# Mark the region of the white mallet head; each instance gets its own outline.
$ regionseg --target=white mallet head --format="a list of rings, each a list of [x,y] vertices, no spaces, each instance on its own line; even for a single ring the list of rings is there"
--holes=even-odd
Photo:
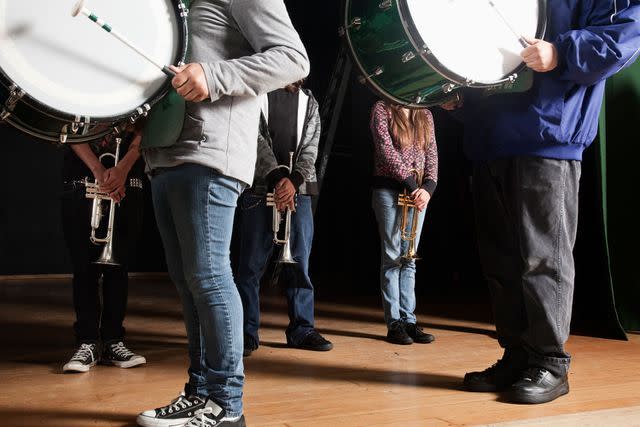
[[[71,14],[74,17],[78,16],[84,8],[85,0],[79,0],[72,9]]]

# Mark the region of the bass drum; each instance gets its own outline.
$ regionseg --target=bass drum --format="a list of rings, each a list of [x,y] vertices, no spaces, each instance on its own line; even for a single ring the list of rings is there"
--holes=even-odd
[[[513,84],[524,67],[520,54],[523,49],[516,34],[533,38],[543,38],[546,26],[546,2],[542,0],[493,0],[494,5],[488,0],[455,0],[437,1],[415,0],[345,0],[344,26],[340,29],[345,37],[353,59],[359,69],[362,82],[367,84],[380,96],[391,102],[417,108],[441,104],[451,99],[459,87],[492,88]]]
[[[134,122],[164,96],[170,87],[170,81],[162,72],[83,16],[72,18],[71,11],[74,1],[31,0],[27,1],[0,0],[0,119],[26,133],[47,141],[63,143],[79,143],[97,139],[111,132],[126,121]],[[162,0],[92,0],[90,8],[136,45],[160,63],[177,64],[184,60],[187,49],[187,10],[182,1]]]

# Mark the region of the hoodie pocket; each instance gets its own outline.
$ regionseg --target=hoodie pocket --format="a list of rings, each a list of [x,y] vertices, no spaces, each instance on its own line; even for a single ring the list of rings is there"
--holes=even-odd
[[[201,143],[205,141],[204,130],[204,122],[188,113],[185,116],[183,128],[180,137],[180,141],[183,142],[192,143],[200,145]]]

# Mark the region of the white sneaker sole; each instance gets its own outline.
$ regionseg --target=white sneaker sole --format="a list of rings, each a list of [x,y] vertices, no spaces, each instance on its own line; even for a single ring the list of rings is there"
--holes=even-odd
[[[141,414],[137,417],[136,421],[139,426],[146,427],[182,427],[192,418],[186,418],[169,420],[165,420],[152,417],[145,416]]]
[[[141,365],[146,364],[146,359],[142,356],[139,356],[135,357],[130,360],[124,362],[114,361],[104,361],[101,363],[108,365],[112,365],[116,366],[120,368],[130,368]]]
[[[86,365],[78,363],[68,363],[63,366],[63,372],[76,373],[84,373],[89,371],[92,367],[96,365],[97,361],[95,361],[88,365]]]

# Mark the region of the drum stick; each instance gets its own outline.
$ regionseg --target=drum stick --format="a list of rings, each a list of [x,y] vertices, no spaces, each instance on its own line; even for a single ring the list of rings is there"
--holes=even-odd
[[[84,6],[85,0],[79,0],[73,8],[71,14],[73,17],[77,17],[81,13],[86,16],[104,30],[110,34],[137,53],[163,72],[166,75],[170,77],[175,77],[176,73],[167,66],[157,62],[137,47],[125,37],[118,32],[110,25],[101,19],[91,11]]]
[[[513,34],[517,37],[519,42],[523,48],[525,48],[529,47],[529,44],[523,36],[518,34],[513,27],[500,11],[497,7],[492,0],[488,0],[489,3],[493,8],[497,14]]]

